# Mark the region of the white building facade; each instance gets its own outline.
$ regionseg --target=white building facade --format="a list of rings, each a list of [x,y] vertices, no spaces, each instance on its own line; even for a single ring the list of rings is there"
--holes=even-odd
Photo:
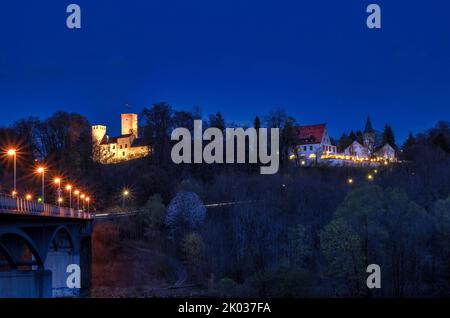
[[[296,149],[298,157],[313,158],[319,157],[323,154],[335,154],[337,151],[337,147],[331,143],[331,140],[329,135],[325,124],[319,124],[321,125],[298,126],[296,129],[297,144]]]

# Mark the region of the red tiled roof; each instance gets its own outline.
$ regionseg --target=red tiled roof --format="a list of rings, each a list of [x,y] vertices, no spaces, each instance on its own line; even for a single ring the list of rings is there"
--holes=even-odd
[[[322,140],[326,129],[326,125],[325,124],[321,124],[319,125],[315,125],[301,126],[295,127],[296,129],[296,133],[298,140],[301,144],[316,144],[321,143]]]
[[[128,138],[132,136],[134,134],[125,134],[127,135],[123,135],[116,137],[110,137],[106,136],[102,139],[101,144],[102,145],[113,144],[118,142],[118,139]]]

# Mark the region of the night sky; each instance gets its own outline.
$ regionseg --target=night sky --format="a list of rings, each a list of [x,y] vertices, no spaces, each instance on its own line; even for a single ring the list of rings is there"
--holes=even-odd
[[[245,124],[251,123],[255,115],[262,115],[281,105],[302,124],[328,123],[331,134],[338,138],[343,131],[364,128],[365,119],[370,113],[375,128],[381,130],[386,122],[391,124],[400,140],[404,139],[409,131],[418,132],[431,127],[439,120],[450,120],[450,1],[311,0],[307,1],[221,0],[74,0],[70,1],[52,0],[17,1],[1,2],[0,9],[0,125],[7,125],[24,116],[46,117],[58,110],[80,113],[87,116],[92,124],[104,123],[111,127],[111,135],[119,132],[120,112],[137,111],[158,101],[167,101],[176,109],[189,109],[199,105],[205,115],[221,110],[227,120]],[[366,6],[376,2],[382,6],[382,30],[369,30],[366,26]],[[80,4],[82,11],[82,30],[66,29],[66,6],[71,3]],[[132,108],[123,107],[127,102]]]

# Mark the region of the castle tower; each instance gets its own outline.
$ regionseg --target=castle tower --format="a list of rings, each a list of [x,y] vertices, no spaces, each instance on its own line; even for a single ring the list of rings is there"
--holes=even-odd
[[[121,134],[124,135],[133,134],[137,139],[138,135],[138,118],[137,114],[131,113],[127,114],[121,114]]]
[[[93,126],[92,127],[92,141],[95,143],[100,144],[103,139],[105,136],[107,127],[102,125],[95,125]]]
[[[364,146],[368,149],[370,155],[372,154],[374,149],[375,143],[375,131],[373,128],[370,117],[368,117],[366,123],[363,135],[363,142]]]

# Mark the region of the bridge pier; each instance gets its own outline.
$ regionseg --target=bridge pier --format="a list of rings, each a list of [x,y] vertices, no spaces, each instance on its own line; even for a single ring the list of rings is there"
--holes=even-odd
[[[26,271],[13,270],[5,272],[0,272],[0,298],[47,298],[52,297],[52,275],[51,271],[45,270],[34,270]]]
[[[91,236],[83,237],[80,244],[80,255],[81,277],[81,294],[85,296],[90,296],[91,285],[92,279],[92,245]]]
[[[67,287],[67,277],[71,274],[66,272],[68,266],[72,264],[80,265],[80,254],[74,251],[66,250],[60,250],[56,251],[49,251],[44,265],[44,269],[51,271],[52,275],[52,296],[60,298],[61,297],[76,297],[80,295],[80,289],[72,289]]]

